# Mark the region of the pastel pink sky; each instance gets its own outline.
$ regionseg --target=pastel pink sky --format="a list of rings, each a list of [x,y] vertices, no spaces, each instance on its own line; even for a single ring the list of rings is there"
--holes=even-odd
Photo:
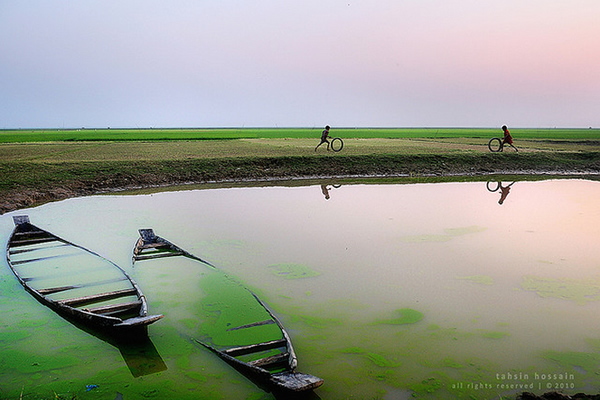
[[[304,0],[134,1],[0,0],[0,129],[37,127],[187,127],[218,126],[354,126],[495,127],[504,124],[516,127],[600,127],[600,0],[408,0],[356,1]]]

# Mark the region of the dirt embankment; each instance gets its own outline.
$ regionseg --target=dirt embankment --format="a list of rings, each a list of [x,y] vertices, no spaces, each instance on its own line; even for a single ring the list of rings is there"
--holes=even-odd
[[[187,160],[147,162],[96,162],[74,163],[0,163],[0,213],[67,198],[127,189],[156,187],[196,183],[221,182],[241,182],[334,177],[400,177],[487,176],[495,174],[526,175],[544,174],[561,175],[600,175],[600,152],[582,153],[472,154],[440,155],[377,155],[332,157],[328,156],[298,157],[197,159]]]

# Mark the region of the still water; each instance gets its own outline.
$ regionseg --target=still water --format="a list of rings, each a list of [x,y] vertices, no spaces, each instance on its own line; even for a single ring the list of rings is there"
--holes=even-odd
[[[315,185],[298,187],[263,187],[193,190],[130,196],[97,196],[67,200],[0,216],[0,245],[5,246],[13,225],[11,216],[26,213],[35,225],[97,252],[122,266],[140,285],[148,300],[150,313],[163,313],[166,317],[148,328],[151,341],[139,349],[120,346],[77,328],[35,301],[18,283],[3,258],[0,264],[0,399],[66,398],[93,399],[169,399],[271,399],[275,398],[193,341],[190,326],[200,295],[200,282],[194,269],[166,263],[157,267],[131,266],[132,249],[140,228],[153,228],[158,235],[207,260],[243,282],[274,310],[289,332],[299,358],[299,370],[323,378],[326,383],[309,398],[334,399],[475,398],[486,399],[527,391],[541,393],[558,389],[568,393],[600,391],[600,182],[583,180],[551,180],[539,182]]]

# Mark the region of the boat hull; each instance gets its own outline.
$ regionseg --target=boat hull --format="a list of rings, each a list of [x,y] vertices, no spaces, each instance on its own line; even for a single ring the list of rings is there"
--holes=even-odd
[[[117,265],[93,252],[59,237],[30,223],[28,216],[14,216],[15,227],[8,242],[6,256],[10,268],[21,284],[34,298],[66,319],[101,329],[121,331],[144,327],[161,319],[163,315],[148,315],[145,297],[133,279]]]
[[[142,229],[133,251],[133,263],[142,262],[162,263],[160,269],[167,269],[170,262],[197,270],[200,277],[198,291],[201,295],[200,306],[196,314],[198,330],[191,334],[196,342],[213,352],[246,376],[269,386],[274,390],[284,390],[296,392],[311,390],[323,384],[323,380],[314,376],[297,372],[297,358],[288,333],[277,318],[259,298],[239,282],[211,264],[158,236],[150,229]],[[180,258],[180,260],[165,260],[168,258]]]

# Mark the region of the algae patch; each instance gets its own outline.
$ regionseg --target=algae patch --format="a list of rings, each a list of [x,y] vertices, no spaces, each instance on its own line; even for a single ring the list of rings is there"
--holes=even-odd
[[[470,226],[466,227],[450,228],[444,229],[444,234],[431,234],[415,235],[405,236],[401,238],[402,241],[411,243],[415,243],[440,242],[446,242],[451,240],[456,237],[471,234],[482,232],[486,230],[486,227],[474,226]]]
[[[397,318],[379,320],[374,323],[377,324],[396,325],[413,324],[421,321],[425,316],[420,312],[416,310],[408,308],[403,308],[395,311],[395,313],[399,315]]]
[[[567,352],[549,351],[544,353],[543,358],[556,362],[562,367],[572,368],[574,367],[578,367],[588,372],[596,371],[600,364],[600,354],[580,352]]]
[[[478,332],[479,336],[489,339],[501,339],[511,335],[507,332],[497,331],[493,331],[481,330],[479,331]]]
[[[600,277],[598,276],[588,279],[583,279],[579,280],[573,279],[557,279],[532,276],[524,276],[521,286],[524,290],[536,292],[540,296],[544,298],[552,297],[561,299],[574,301],[580,304],[584,304],[591,301],[596,301],[600,300]]]
[[[320,275],[320,273],[315,271],[304,265],[298,264],[284,263],[282,264],[277,264],[268,266],[272,273],[278,277],[286,279],[297,279],[315,277]]]
[[[382,367],[392,368],[397,367],[401,364],[400,363],[393,361],[391,361],[387,358],[379,354],[375,353],[368,353],[366,356],[368,360],[377,366]]]

